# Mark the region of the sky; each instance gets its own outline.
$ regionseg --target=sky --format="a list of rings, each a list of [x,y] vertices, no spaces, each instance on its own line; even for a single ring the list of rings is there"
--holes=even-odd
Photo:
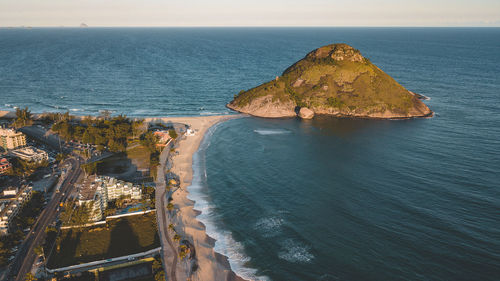
[[[348,0],[220,0],[67,0],[0,0],[0,26],[77,26],[83,23],[91,26],[500,26],[500,0]]]

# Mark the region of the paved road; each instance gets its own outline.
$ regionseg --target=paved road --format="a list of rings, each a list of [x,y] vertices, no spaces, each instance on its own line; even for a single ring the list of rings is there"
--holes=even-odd
[[[169,234],[166,210],[166,191],[165,170],[165,166],[169,156],[169,152],[172,146],[172,141],[163,150],[160,156],[160,166],[158,166],[155,193],[158,227],[162,248],[162,258],[166,272],[166,279],[170,281],[177,281],[177,274],[176,269],[178,265],[178,260],[177,247],[175,247]]]
[[[8,280],[25,280],[26,274],[30,271],[37,256],[34,252],[34,250],[38,245],[42,245],[46,235],[45,230],[55,219],[59,212],[57,211],[59,203],[66,201],[76,181],[81,174],[80,163],[79,161],[73,158],[69,158],[65,163],[71,163],[72,167],[63,183],[61,187],[60,192],[55,194],[52,199],[42,212],[36,221],[31,231],[19,248],[19,250],[9,270]]]
[[[56,151],[60,151],[61,148],[65,153],[69,153],[71,151],[68,149],[63,147],[64,145],[64,141],[60,140],[58,136],[50,133],[44,129],[40,127],[36,126],[27,126],[29,127],[25,127],[18,129],[22,132],[28,136],[29,136],[45,144],[50,146]]]

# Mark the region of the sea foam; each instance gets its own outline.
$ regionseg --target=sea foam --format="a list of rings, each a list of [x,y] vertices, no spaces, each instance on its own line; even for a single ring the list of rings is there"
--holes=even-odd
[[[309,263],[314,259],[314,255],[310,253],[310,247],[294,239],[287,239],[281,242],[281,250],[278,255],[281,259],[294,263]]]
[[[284,222],[283,218],[274,216],[270,217],[268,217],[262,218],[257,221],[254,226],[254,229],[258,230],[264,238],[265,237],[273,237],[278,235],[281,231],[282,226]]]
[[[209,196],[206,191],[208,187],[207,180],[205,156],[206,150],[210,145],[210,140],[212,136],[219,124],[208,129],[198,150],[193,157],[193,177],[191,185],[187,188],[189,192],[188,199],[195,201],[194,208],[202,213],[196,218],[206,226],[206,234],[216,240],[214,248],[215,251],[228,257],[231,268],[234,272],[243,278],[249,280],[270,280],[265,276],[258,276],[256,269],[245,266],[251,259],[245,254],[243,244],[235,240],[231,232],[219,224],[220,220],[217,214]]]
[[[274,135],[285,134],[289,134],[292,132],[284,129],[255,129],[254,132],[261,135]]]

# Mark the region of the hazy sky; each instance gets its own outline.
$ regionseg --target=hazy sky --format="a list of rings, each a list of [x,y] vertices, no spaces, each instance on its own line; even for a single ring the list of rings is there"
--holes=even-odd
[[[196,0],[32,0],[0,0],[0,26],[76,26],[83,22],[91,26],[500,26],[500,0],[381,0],[377,1],[361,0],[253,0],[242,1],[236,0],[214,0],[208,1]]]

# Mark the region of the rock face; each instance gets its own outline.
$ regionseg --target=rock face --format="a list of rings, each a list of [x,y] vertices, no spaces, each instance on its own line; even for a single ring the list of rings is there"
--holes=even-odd
[[[312,119],[314,116],[314,112],[308,108],[306,107],[301,107],[299,111],[298,116],[303,119]]]
[[[292,117],[296,116],[295,110],[294,110],[296,106],[293,100],[290,99],[286,100],[278,100],[273,98],[272,96],[267,95],[265,96],[257,97],[250,103],[245,104],[236,106],[231,103],[226,106],[229,108],[241,112],[250,114],[255,116],[262,117],[274,118],[285,117]]]
[[[375,118],[402,118],[423,117],[432,115],[432,111],[420,100],[421,96],[407,90],[388,75],[361,55],[359,51],[346,44],[332,44],[313,50],[302,59],[286,69],[280,77],[249,90],[240,92],[227,106],[233,110],[261,117],[291,117],[297,115],[296,109],[300,107],[299,116],[310,116],[316,114],[323,114],[348,117]]]

